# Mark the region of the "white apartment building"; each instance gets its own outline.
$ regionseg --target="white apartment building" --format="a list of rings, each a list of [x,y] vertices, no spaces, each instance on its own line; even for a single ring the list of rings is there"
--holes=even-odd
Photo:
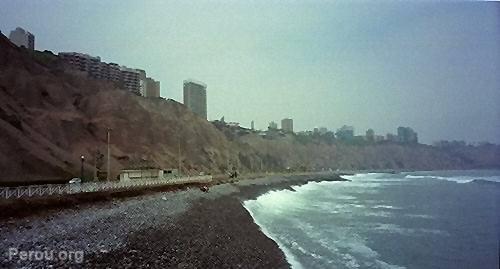
[[[19,47],[24,47],[31,50],[34,50],[35,46],[35,36],[29,32],[25,31],[23,28],[17,27],[15,30],[11,31],[9,37],[10,41]]]

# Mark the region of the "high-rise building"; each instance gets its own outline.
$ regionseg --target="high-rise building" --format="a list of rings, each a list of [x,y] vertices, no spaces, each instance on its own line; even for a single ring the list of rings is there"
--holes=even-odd
[[[367,141],[371,142],[375,142],[375,134],[373,129],[368,129],[366,132],[366,133],[365,137]]]
[[[106,63],[102,62],[101,74],[100,78],[103,79],[117,82],[122,80],[121,79],[121,74],[120,67],[118,64],[114,63]]]
[[[101,63],[102,63],[100,57],[96,57],[81,53],[73,52],[62,52],[58,54],[61,59],[67,63],[74,69],[84,72],[87,72],[91,77],[98,78],[102,77],[100,76],[102,68]]]
[[[121,74],[121,80],[125,89],[137,95],[141,95],[141,77],[142,75],[140,70],[127,67],[123,66],[120,68]]]
[[[284,118],[286,119],[282,119],[281,124],[281,129],[286,132],[293,132],[293,120],[289,118]]]
[[[354,127],[345,125],[340,128],[339,128],[335,134],[338,139],[348,141],[353,140],[354,136]]]
[[[146,91],[145,96],[148,97],[160,97],[160,82],[148,77],[147,79],[146,77]]]
[[[23,28],[17,27],[16,29],[10,32],[9,38],[11,42],[15,44],[19,47],[24,47],[31,50],[34,50],[35,46],[35,39],[34,35],[29,32],[25,31]]]
[[[254,127],[254,122],[252,119],[251,124],[251,130],[252,130],[256,129]]]
[[[398,127],[397,130],[397,134],[398,142],[408,144],[414,144],[418,143],[418,138],[417,134],[412,128],[408,127]]]
[[[200,82],[193,80],[184,80],[183,85],[183,90],[184,104],[192,111],[196,114],[205,119],[207,119],[207,100],[206,91],[207,85],[202,82]]]
[[[118,82],[122,82],[122,86],[127,90],[141,96],[147,96],[147,82],[146,73],[144,70],[140,69],[129,68],[125,66],[120,66],[115,63],[109,63],[101,62],[100,57],[96,57],[81,53],[73,52],[62,52],[58,54],[60,58],[70,66],[70,68],[84,72],[87,72],[88,76],[93,78],[113,81]],[[159,82],[155,82],[152,92],[156,91],[156,85],[158,88],[158,98],[159,96]]]
[[[278,124],[273,121],[272,120],[269,124],[268,129],[278,129]]]
[[[146,77],[146,73],[144,70],[140,69],[136,69],[139,73],[139,95],[142,96],[146,96],[146,90],[147,86]]]

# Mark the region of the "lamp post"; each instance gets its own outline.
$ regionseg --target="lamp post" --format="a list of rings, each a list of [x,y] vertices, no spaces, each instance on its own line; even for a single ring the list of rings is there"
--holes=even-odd
[[[81,179],[83,182],[84,178],[84,163],[85,159],[84,155],[81,155]]]
[[[110,179],[110,134],[111,128],[107,128],[107,174],[106,172],[107,177],[107,181],[111,180]]]
[[[180,177],[181,171],[181,140],[180,133],[179,131],[178,138],[178,173]]]

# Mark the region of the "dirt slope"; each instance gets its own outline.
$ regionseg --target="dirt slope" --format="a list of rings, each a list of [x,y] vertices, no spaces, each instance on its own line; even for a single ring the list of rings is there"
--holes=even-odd
[[[228,129],[221,129],[192,113],[183,105],[172,100],[142,98],[127,92],[112,83],[89,79],[84,74],[70,73],[50,54],[32,53],[12,45],[4,36],[0,34],[0,172],[0,182],[31,182],[40,180],[51,181],[66,180],[80,174],[80,155],[86,156],[85,169],[88,178],[93,172],[94,162],[105,171],[106,139],[106,130],[111,127],[112,177],[116,177],[120,169],[144,165],[175,169],[178,165],[179,142],[183,171],[194,174],[201,172],[222,173],[233,165],[241,171],[279,171],[287,168],[328,169],[446,169],[500,167],[500,148],[496,146],[477,148],[465,148],[458,151],[446,151],[423,145],[411,146],[391,145],[350,146],[341,144],[301,143],[292,135],[269,140],[255,134],[235,135]],[[97,151],[105,158],[95,158]]]

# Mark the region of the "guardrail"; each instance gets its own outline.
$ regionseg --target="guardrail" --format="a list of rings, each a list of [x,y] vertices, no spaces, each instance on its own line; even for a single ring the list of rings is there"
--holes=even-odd
[[[67,184],[57,184],[37,185],[13,187],[4,187],[0,188],[0,199],[15,199],[29,197],[39,197],[55,195],[60,195],[97,192],[115,190],[139,189],[147,187],[175,185],[191,183],[208,183],[212,181],[212,176],[195,176],[191,177],[185,177],[158,179],[154,178],[148,179],[143,179],[139,181],[129,180],[131,181],[117,182],[110,181],[108,182],[94,182]]]

